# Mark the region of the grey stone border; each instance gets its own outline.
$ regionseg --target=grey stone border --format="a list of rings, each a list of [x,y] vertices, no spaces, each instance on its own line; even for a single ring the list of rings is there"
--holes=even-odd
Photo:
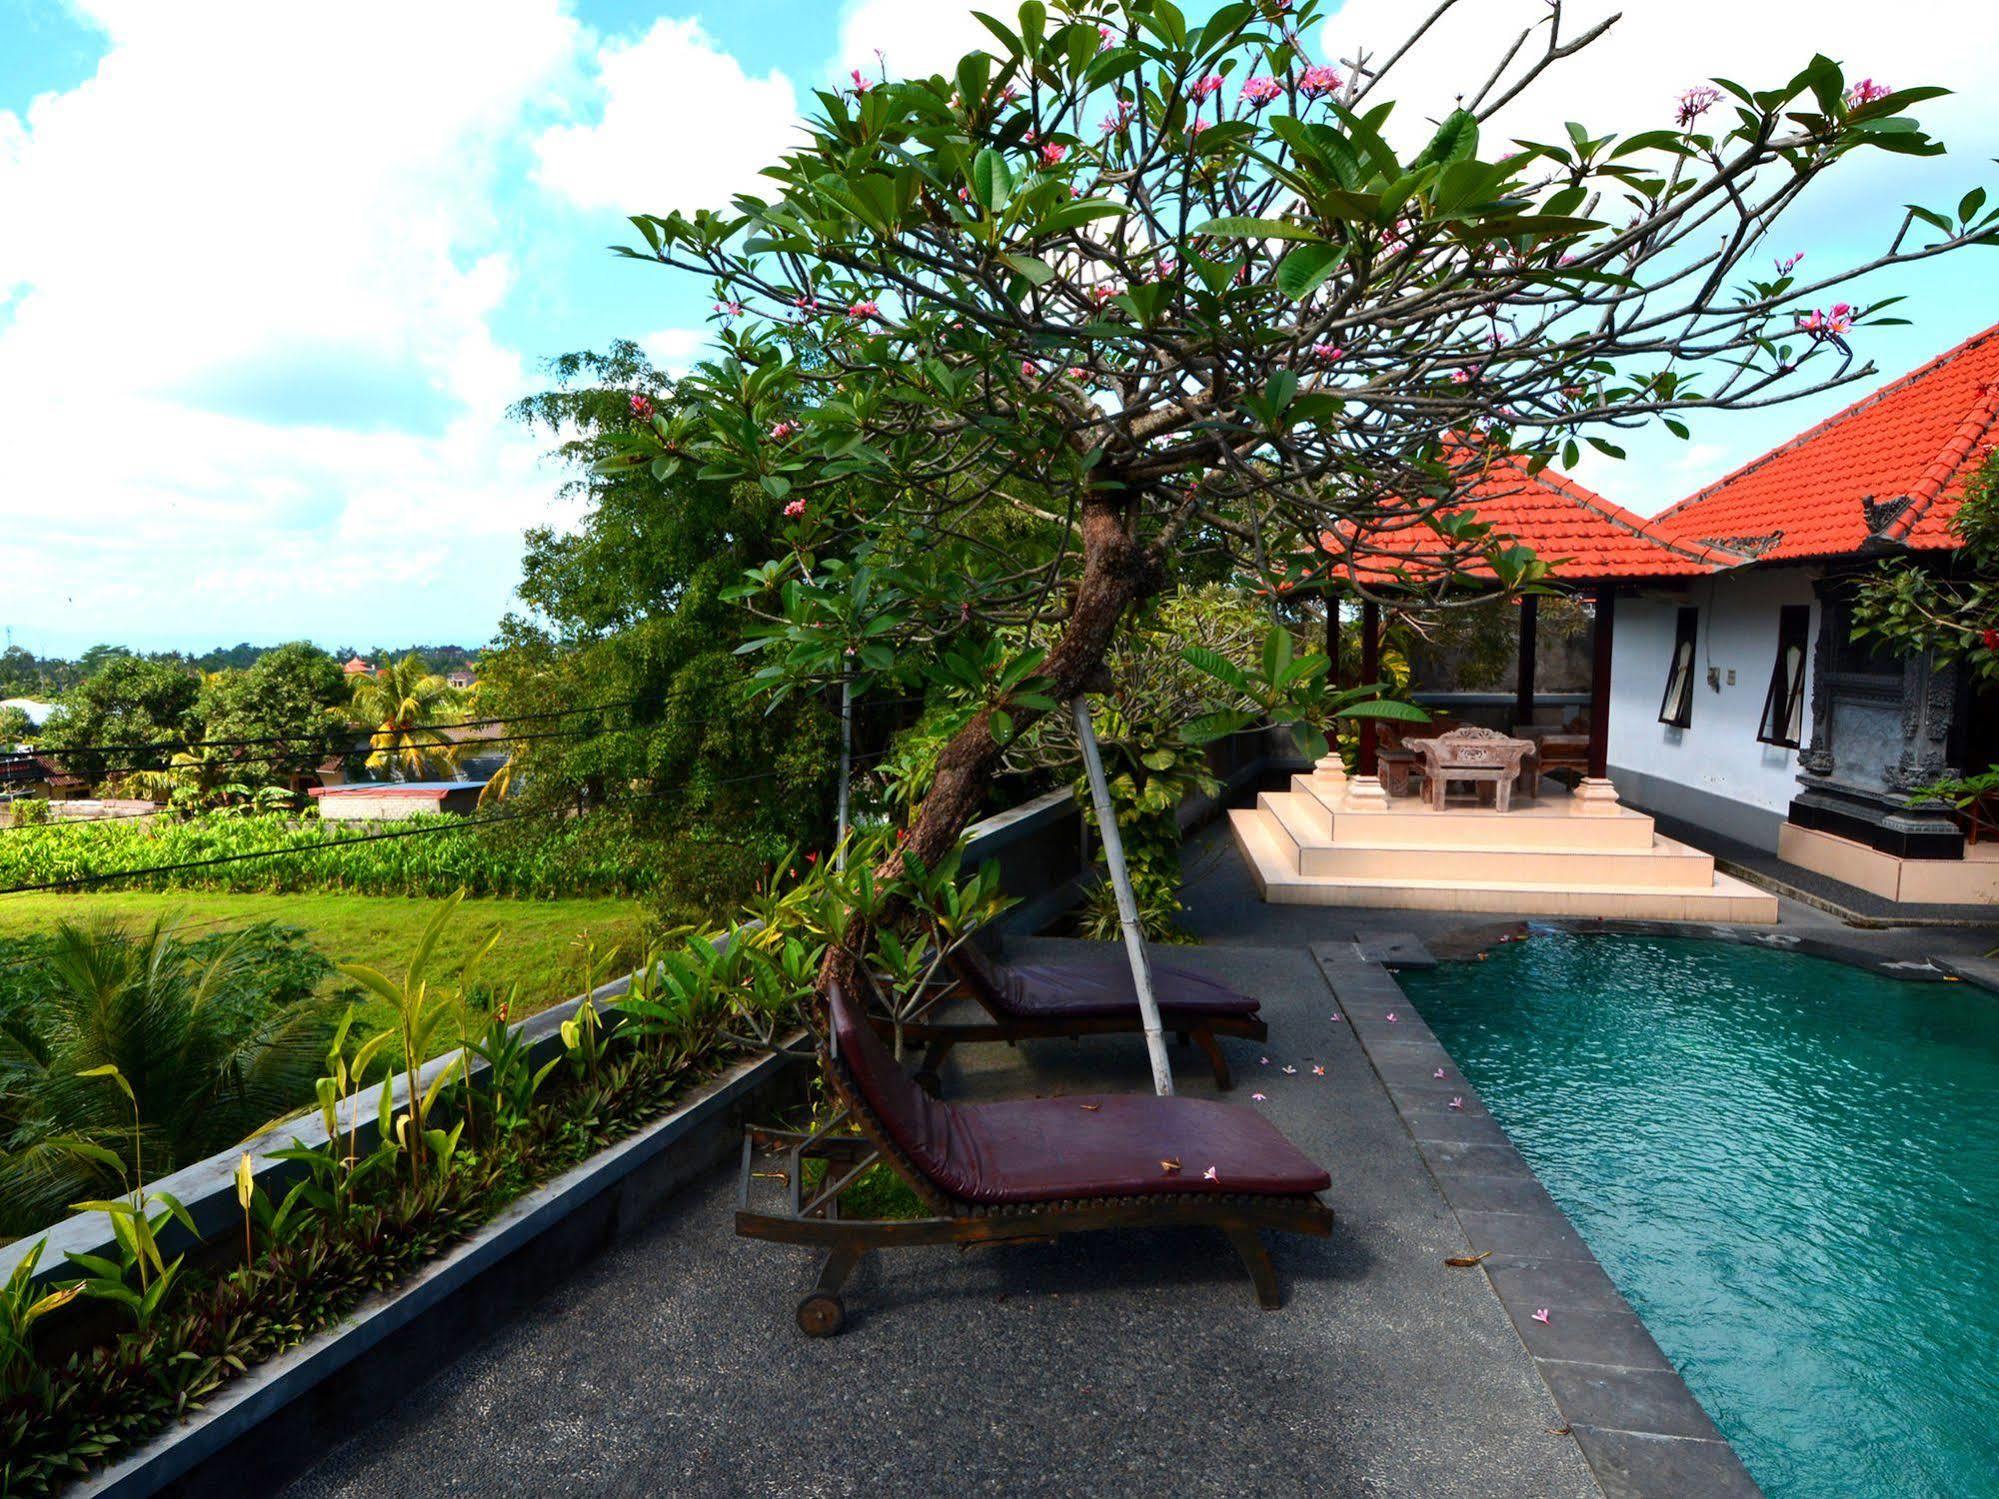
[[[167,1428],[146,1445],[78,1483],[73,1493],[129,1499],[162,1491],[268,1490],[406,1393],[410,1384],[589,1256],[630,1231],[665,1197],[686,1181],[738,1151],[745,1122],[772,1115],[799,1095],[803,1070],[797,1057],[780,1053],[749,1058],[700,1086],[684,1104],[515,1201],[468,1238],[388,1292],[372,1295],[340,1322],[236,1378],[187,1421]]]
[[[1341,1016],[1353,1031],[1474,1251],[1489,1254],[1480,1265],[1608,1499],[1749,1499],[1762,1491],[1584,1242],[1484,1105],[1386,966],[1362,951],[1398,947],[1409,966],[1431,961],[1419,942],[1399,934],[1370,933],[1355,942],[1311,944],[1312,954],[1339,1002]],[[1538,1308],[1550,1309],[1546,1325],[1532,1318]]]

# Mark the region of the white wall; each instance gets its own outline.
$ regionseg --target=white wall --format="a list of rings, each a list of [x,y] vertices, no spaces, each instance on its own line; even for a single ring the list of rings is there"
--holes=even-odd
[[[1757,735],[1776,652],[1780,606],[1813,604],[1808,640],[1806,702],[1809,706],[1811,649],[1819,627],[1810,570],[1789,568],[1742,572],[1694,582],[1682,595],[1620,596],[1613,631],[1612,698],[1607,755],[1622,798],[1774,851],[1778,829],[1797,790],[1797,751],[1762,744]],[[1675,637],[1677,611],[1685,605],[1700,610],[1691,725],[1675,729],[1657,721]],[[1719,669],[1719,691],[1708,686],[1708,667]]]

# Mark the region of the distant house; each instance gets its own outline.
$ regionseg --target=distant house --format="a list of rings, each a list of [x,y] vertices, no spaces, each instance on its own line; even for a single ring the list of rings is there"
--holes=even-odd
[[[469,690],[478,683],[473,666],[469,663],[466,665],[449,673],[446,678],[448,685],[457,690]]]
[[[372,677],[376,675],[376,670],[370,662],[363,658],[356,656],[348,661],[343,668],[345,676],[350,679],[360,676]]]
[[[476,809],[485,780],[360,783],[310,788],[308,794],[314,799],[324,820],[395,821],[426,813],[469,813]]]

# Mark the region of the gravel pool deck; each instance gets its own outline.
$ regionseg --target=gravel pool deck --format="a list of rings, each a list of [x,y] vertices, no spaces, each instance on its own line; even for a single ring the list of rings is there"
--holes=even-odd
[[[1267,1048],[1228,1041],[1244,1107],[1260,1107],[1330,1171],[1337,1224],[1329,1241],[1272,1236],[1286,1306],[1262,1313],[1227,1242],[1208,1231],[1097,1234],[1042,1246],[904,1251],[866,1261],[847,1287],[848,1329],[834,1340],[806,1340],[791,1315],[817,1268],[808,1252],[736,1239],[731,1226],[733,1171],[719,1172],[665,1204],[655,1218],[409,1391],[397,1410],[323,1455],[289,1490],[296,1495],[406,1495],[414,1473],[427,1493],[711,1494],[1165,1493],[1594,1496],[1599,1487],[1483,1273],[1444,1265],[1466,1242],[1408,1134],[1308,951],[1299,949],[1176,949],[1170,956],[1261,995],[1272,1032]],[[1147,1087],[1143,1048],[1133,1038],[968,1048],[945,1086],[959,1098]],[[1196,1053],[1175,1058],[1183,1092],[1214,1091]]]

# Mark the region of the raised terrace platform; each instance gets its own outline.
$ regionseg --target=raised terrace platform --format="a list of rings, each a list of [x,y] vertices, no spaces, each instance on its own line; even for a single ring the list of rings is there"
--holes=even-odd
[[[1292,777],[1291,790],[1260,793],[1256,807],[1230,813],[1235,840],[1266,902],[1289,904],[1423,909],[1657,920],[1766,924],[1777,921],[1776,897],[1716,870],[1712,856],[1658,833],[1650,816],[1619,805],[1607,787],[1587,787],[1577,795],[1545,779],[1536,798],[1516,800],[1506,813],[1469,801],[1436,811],[1414,797],[1389,799],[1371,778],[1351,780],[1330,768]]]

